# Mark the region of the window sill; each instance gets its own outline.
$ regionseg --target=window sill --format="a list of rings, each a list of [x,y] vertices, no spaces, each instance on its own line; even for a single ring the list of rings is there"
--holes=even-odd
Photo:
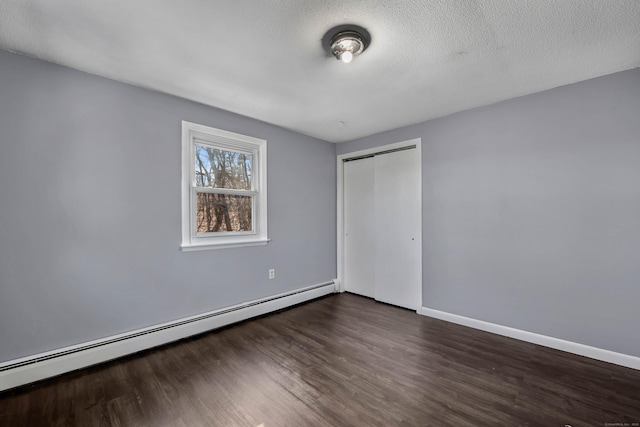
[[[233,242],[207,243],[199,244],[182,244],[180,247],[183,252],[197,251],[208,250],[243,247],[254,246],[266,245],[272,239],[253,239],[249,240],[240,240]]]

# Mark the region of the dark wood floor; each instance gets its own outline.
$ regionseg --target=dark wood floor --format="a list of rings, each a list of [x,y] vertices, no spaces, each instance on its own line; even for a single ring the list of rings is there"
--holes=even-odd
[[[260,426],[269,427],[292,426],[596,426],[640,424],[640,371],[615,366],[433,319],[351,294],[334,295],[262,318],[10,392],[0,395],[0,426]]]

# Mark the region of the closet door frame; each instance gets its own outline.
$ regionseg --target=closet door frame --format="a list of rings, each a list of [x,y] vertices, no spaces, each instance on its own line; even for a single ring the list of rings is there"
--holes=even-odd
[[[420,206],[422,206],[422,169],[421,138],[417,138],[409,140],[343,154],[337,156],[337,250],[337,279],[339,292],[344,292],[344,223],[344,171],[343,166],[345,160],[374,154],[386,151],[399,149],[415,145],[416,154],[419,160],[419,175],[418,192],[415,196],[420,202]],[[421,245],[422,243],[422,212],[420,218],[416,232]],[[417,307],[422,307],[422,299],[423,287],[421,284],[419,294],[421,299],[415,303]],[[422,270],[423,263],[422,261],[420,277],[423,277]]]

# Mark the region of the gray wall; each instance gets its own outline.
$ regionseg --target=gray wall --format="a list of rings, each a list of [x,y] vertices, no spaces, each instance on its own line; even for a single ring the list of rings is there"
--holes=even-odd
[[[640,300],[640,69],[634,69],[418,124],[339,145],[336,153],[341,154],[418,137],[422,137],[423,193],[423,306],[435,309],[640,357],[638,304]]]
[[[119,333],[330,280],[335,277],[335,146],[248,118],[0,50],[0,362]],[[196,252],[181,252],[180,187],[181,119],[261,138],[268,140],[269,244],[265,246]],[[276,268],[276,280],[267,280],[267,268]]]

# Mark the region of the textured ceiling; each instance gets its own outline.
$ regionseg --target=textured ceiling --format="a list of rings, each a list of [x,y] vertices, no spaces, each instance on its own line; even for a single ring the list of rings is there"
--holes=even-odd
[[[640,0],[331,0],[109,0],[0,0],[0,47],[106,77],[197,101],[333,142],[344,141],[514,97],[640,66]],[[321,40],[328,28],[351,22],[367,29],[373,38],[370,47],[350,64],[339,62],[323,51]]]

